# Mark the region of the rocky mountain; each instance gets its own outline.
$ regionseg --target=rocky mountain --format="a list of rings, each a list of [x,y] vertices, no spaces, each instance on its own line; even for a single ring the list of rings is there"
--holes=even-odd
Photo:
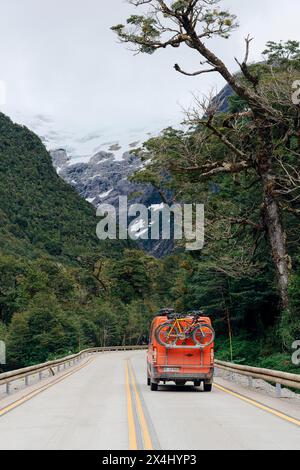
[[[213,100],[214,104],[216,104],[218,109],[220,113],[227,112],[228,110],[228,102],[229,98],[233,95],[233,91],[231,87],[228,85],[226,85],[215,97]]]
[[[125,152],[121,160],[117,160],[114,153],[102,151],[98,152],[86,162],[74,163],[68,156],[66,151],[62,149],[58,149],[50,152],[54,166],[61,177],[68,183],[74,187],[81,196],[96,207],[100,204],[105,203],[110,204],[117,208],[119,203],[119,196],[127,196],[129,204],[139,203],[148,207],[161,204],[161,197],[157,190],[154,189],[152,185],[132,183],[129,179],[135,172],[142,168],[143,164],[139,157],[134,155],[129,152]],[[160,257],[171,252],[173,248],[173,241],[165,240],[140,240],[139,245],[157,257]]]
[[[66,151],[60,150],[50,152],[55,167],[62,178],[74,187],[82,197],[97,207],[100,204],[104,202],[114,205],[118,203],[118,195],[127,196],[136,202],[144,202],[153,196],[153,192],[151,186],[137,185],[132,183],[127,179],[136,171],[143,166],[140,159],[128,153],[124,154],[123,160],[116,160],[114,154],[101,151],[97,153],[86,163],[71,163],[68,157]],[[130,196],[134,193],[134,197]]]
[[[54,166],[61,177],[68,183],[73,186],[81,196],[96,207],[102,203],[108,203],[118,208],[119,196],[127,196],[130,204],[139,203],[149,207],[163,203],[157,190],[150,185],[132,183],[129,178],[143,166],[143,162],[130,151],[154,134],[143,131],[143,134],[131,133],[127,136],[123,136],[120,140],[112,140],[99,144],[100,135],[96,133],[91,134],[80,140],[85,152],[92,148],[97,151],[93,154],[81,156],[76,155],[71,157],[66,149],[59,148],[50,152]],[[156,241],[146,240],[138,242],[142,247],[156,256],[160,257],[171,252],[174,247],[172,242],[160,240]],[[225,86],[216,96],[214,100],[218,107],[220,112],[226,112],[228,108],[228,99],[233,93],[229,86]],[[98,143],[97,147],[86,147],[86,144],[94,144]]]
[[[50,153],[52,158],[53,164],[58,174],[60,172],[61,168],[63,168],[67,165],[68,165],[70,161],[70,157],[68,157],[66,150],[62,149],[58,149]]]

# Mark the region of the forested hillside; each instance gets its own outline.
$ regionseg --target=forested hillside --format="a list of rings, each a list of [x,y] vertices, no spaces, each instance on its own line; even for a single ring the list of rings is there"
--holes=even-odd
[[[0,338],[6,340],[9,367],[18,367],[37,362],[91,345],[120,344],[136,344],[147,329],[149,318],[162,301],[166,292],[155,287],[160,284],[158,262],[126,242],[100,242],[97,238],[95,209],[57,176],[48,153],[38,137],[26,128],[15,124],[1,113],[0,118],[0,302]]]

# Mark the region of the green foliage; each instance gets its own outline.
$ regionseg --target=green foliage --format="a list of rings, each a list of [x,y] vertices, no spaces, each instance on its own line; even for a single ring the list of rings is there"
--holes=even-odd
[[[230,12],[215,8],[215,9],[211,10],[207,9],[203,17],[202,21],[206,23],[207,27],[207,31],[219,31],[220,36],[226,39],[230,37],[230,32],[238,26],[235,15],[230,14]],[[213,33],[210,34],[213,35]]]
[[[114,32],[116,32],[120,39],[125,41],[129,43],[131,39],[139,44],[141,48],[141,52],[151,54],[155,51],[155,47],[153,46],[152,42],[159,38],[161,32],[157,29],[158,23],[154,18],[145,16],[137,15],[131,15],[127,20],[127,25],[134,28],[134,31],[128,31],[124,25],[120,24],[115,26],[111,28]]]
[[[171,6],[172,10],[177,11],[184,11],[188,5],[189,3],[189,1],[187,0],[178,0],[174,2],[173,2]]]
[[[149,294],[151,289],[149,273],[147,267],[149,261],[147,255],[143,255],[139,250],[125,250],[123,259],[117,260],[113,263],[111,263],[108,269],[108,275],[111,281],[111,289],[112,295],[120,298],[123,302],[127,303],[138,297],[140,298],[144,298]]]
[[[232,341],[233,351],[233,361],[236,363],[244,363],[249,365],[256,364],[262,347],[262,344],[260,339],[257,340],[255,337],[245,333],[238,333],[233,335]],[[226,336],[222,336],[217,338],[216,345],[216,354],[219,360],[231,361],[230,348],[229,340]]]
[[[56,174],[48,154],[39,138],[22,126],[15,125],[4,115],[0,114],[0,219],[2,214],[1,233],[1,248],[4,252],[24,254],[33,257],[43,251],[54,256],[64,256],[74,258],[99,247],[95,232],[96,218],[94,210],[88,203],[78,197],[74,189],[64,183]],[[13,243],[16,238],[19,243]]]
[[[187,40],[183,37],[184,33],[188,33],[186,25],[187,19],[189,24],[192,24],[199,37],[211,38],[217,36],[224,38],[228,38],[230,34],[238,25],[236,21],[236,16],[227,11],[216,7],[212,9],[208,6],[219,4],[220,0],[209,2],[205,0],[197,0],[195,3],[188,0],[177,0],[172,2],[169,7],[155,0],[148,0],[150,1],[137,3],[137,8],[147,2],[148,8],[146,15],[131,15],[126,21],[126,26],[123,24],[119,24],[111,28],[118,36],[121,42],[130,43],[134,49],[140,52],[151,54],[160,48],[173,47],[178,47],[181,43]],[[170,22],[174,24],[170,29]]]
[[[271,41],[267,42],[266,47],[263,53],[266,57],[269,64],[280,66],[285,65],[289,65],[294,62],[300,64],[300,41],[289,40],[285,42],[281,41],[278,43]]]
[[[233,336],[233,344],[234,362],[238,364],[246,364],[251,366],[283,371],[294,373],[299,373],[299,367],[292,364],[291,357],[292,352],[279,352],[274,350],[274,346],[267,340],[262,341],[261,339],[244,333],[238,333]],[[218,337],[216,344],[216,353],[219,360],[228,361],[230,362],[231,358],[230,359],[229,341],[223,337]]]
[[[228,109],[229,113],[239,113],[245,111],[248,107],[247,103],[238,96],[239,95],[233,94],[235,95],[230,96],[228,100]]]
[[[38,294],[29,305],[27,311],[14,315],[9,330],[7,343],[8,349],[8,360],[11,366],[23,365],[46,361],[50,354],[62,354],[69,350],[74,350],[76,345],[76,326],[66,315],[62,310],[56,298],[47,294]]]

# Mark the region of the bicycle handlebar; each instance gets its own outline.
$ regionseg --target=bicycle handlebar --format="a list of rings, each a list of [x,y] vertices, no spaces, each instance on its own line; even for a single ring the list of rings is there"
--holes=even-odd
[[[171,313],[166,312],[167,316],[169,319],[182,318],[193,316],[192,317],[198,318],[204,315],[204,312],[202,311],[194,311],[192,312],[186,313],[182,313],[182,314],[174,312],[169,312]]]

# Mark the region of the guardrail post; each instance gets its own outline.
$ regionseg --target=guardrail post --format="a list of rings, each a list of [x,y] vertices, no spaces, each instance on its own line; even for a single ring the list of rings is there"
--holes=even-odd
[[[248,379],[248,386],[251,388],[253,388],[253,377],[249,376]]]
[[[42,378],[42,372],[39,372],[39,379],[41,382]]]
[[[277,383],[276,384],[276,398],[281,398],[282,394],[281,396],[282,389],[281,384]]]
[[[9,395],[10,395],[11,391],[11,384],[10,383],[6,383],[6,394]]]
[[[25,376],[25,386],[28,387],[29,385],[29,376]]]

